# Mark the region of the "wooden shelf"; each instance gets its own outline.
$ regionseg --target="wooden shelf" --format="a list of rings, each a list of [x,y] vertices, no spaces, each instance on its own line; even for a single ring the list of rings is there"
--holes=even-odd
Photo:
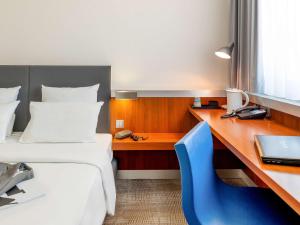
[[[130,138],[123,139],[121,140],[113,138],[112,148],[114,151],[129,150],[174,150],[174,144],[181,139],[184,135],[184,133],[134,133],[134,134],[139,136],[148,137],[148,138],[149,139],[145,140],[134,141]]]

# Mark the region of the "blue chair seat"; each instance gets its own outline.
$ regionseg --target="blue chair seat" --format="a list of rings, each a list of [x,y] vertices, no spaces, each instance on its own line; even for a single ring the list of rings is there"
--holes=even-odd
[[[179,161],[181,174],[182,186],[182,202],[184,214],[189,225],[276,225],[289,224],[293,225],[300,224],[300,217],[274,193],[269,189],[250,187],[239,187],[226,184],[218,178],[213,167],[213,144],[210,129],[207,123],[203,122],[194,127],[188,134],[175,144],[176,153]]]

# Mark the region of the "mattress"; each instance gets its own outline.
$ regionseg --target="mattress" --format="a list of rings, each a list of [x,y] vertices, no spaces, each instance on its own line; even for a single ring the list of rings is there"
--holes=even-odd
[[[53,225],[98,225],[102,223],[107,213],[113,215],[115,204],[115,187],[111,163],[112,156],[111,145],[111,136],[108,134],[101,134],[97,135],[97,143],[89,144],[75,143],[69,144],[21,144],[17,142],[20,132],[8,138],[6,144],[0,144],[0,159],[4,162],[14,162],[21,161],[26,162],[33,168],[35,176],[34,181],[38,183],[45,192],[45,196],[27,203],[2,209],[0,208],[1,225],[14,225],[19,224],[30,225],[34,224]],[[27,186],[32,185],[32,181],[25,181],[22,185]]]
[[[82,225],[89,225],[93,224],[98,225],[102,222],[106,214],[105,199],[103,191],[101,187],[101,177],[98,170],[92,167],[86,165],[35,163],[28,164],[34,169],[35,177],[35,181],[41,185],[41,190],[45,191],[45,196],[27,203],[0,210],[1,225],[15,225],[19,224],[28,225],[36,224],[51,225],[63,225],[67,224]]]

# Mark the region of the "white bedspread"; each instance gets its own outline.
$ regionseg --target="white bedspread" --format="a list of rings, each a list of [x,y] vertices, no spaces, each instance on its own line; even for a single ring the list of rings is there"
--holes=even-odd
[[[99,170],[91,166],[83,164],[61,163],[57,164],[47,163],[28,163],[35,171],[35,175],[34,182],[37,182],[45,193],[45,196],[26,203],[14,206],[4,209],[0,208],[0,224],[3,225],[100,225],[106,216],[105,198],[102,186],[102,182]],[[30,190],[30,181],[25,181],[20,186],[26,190]]]
[[[44,164],[48,167],[51,166],[58,173],[63,173],[57,175],[60,179],[56,182],[63,182],[57,185],[64,189],[63,181],[64,182],[68,183],[68,176],[64,171],[73,171],[70,168],[76,168],[77,173],[67,173],[71,176],[77,176],[76,179],[72,178],[73,182],[76,181],[79,186],[81,185],[81,179],[84,175],[79,173],[79,167],[87,167],[91,170],[96,170],[101,176],[103,190],[99,190],[99,192],[104,191],[106,210],[108,214],[113,215],[115,208],[116,193],[113,172],[111,162],[111,155],[107,153],[107,148],[111,147],[111,135],[110,138],[106,138],[107,143],[94,143],[48,144],[24,144],[16,143],[13,141],[8,140],[7,143],[0,145],[0,162],[22,162],[33,163],[32,166],[36,173],[37,174],[43,174],[38,172],[40,167]],[[63,225],[75,225],[75,223],[59,223]],[[65,213],[68,213],[68,205],[65,205]],[[61,175],[64,173],[65,181],[61,180]],[[44,169],[44,176],[47,174],[46,169]],[[50,223],[48,224],[58,225],[58,223]],[[68,165],[72,166],[67,170]],[[82,203],[78,202],[78,206]],[[55,183],[55,180],[50,181]],[[51,212],[48,213],[51,217]],[[57,170],[59,167],[61,171]],[[89,180],[85,182],[92,182]]]

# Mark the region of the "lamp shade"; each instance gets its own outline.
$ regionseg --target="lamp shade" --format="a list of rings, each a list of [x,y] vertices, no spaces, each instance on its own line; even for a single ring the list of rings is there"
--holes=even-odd
[[[226,59],[230,59],[231,57],[234,46],[234,44],[233,42],[230,46],[226,46],[221,48],[215,52],[215,55],[221,58]]]
[[[132,100],[137,99],[137,91],[131,91],[121,90],[117,90],[119,91],[115,91],[115,98],[118,99],[123,99]]]

